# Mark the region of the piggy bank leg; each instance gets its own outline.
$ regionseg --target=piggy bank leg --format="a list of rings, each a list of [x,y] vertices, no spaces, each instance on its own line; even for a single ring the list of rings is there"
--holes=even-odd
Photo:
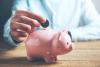
[[[40,57],[36,56],[35,56],[33,57],[27,57],[28,61],[33,62],[44,62],[44,58],[41,56],[42,57],[38,56]]]
[[[30,61],[32,61],[32,57],[28,56],[27,55],[27,60]]]
[[[45,56],[44,59],[46,63],[55,63],[57,61],[57,57],[55,56]]]

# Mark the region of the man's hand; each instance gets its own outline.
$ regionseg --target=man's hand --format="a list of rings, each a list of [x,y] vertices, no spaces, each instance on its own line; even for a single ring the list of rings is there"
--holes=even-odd
[[[38,27],[42,24],[40,23],[45,23],[46,21],[47,20],[38,15],[30,12],[24,11],[19,10],[18,12],[17,10],[14,16],[12,16],[11,20],[10,29],[11,29],[10,33],[12,37],[15,41],[19,42],[23,41],[27,38],[31,31],[35,29],[35,27]]]

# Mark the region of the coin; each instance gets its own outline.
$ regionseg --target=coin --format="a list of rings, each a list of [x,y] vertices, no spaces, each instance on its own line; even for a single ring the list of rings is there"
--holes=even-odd
[[[41,26],[45,28],[49,26],[49,21],[47,19],[46,22],[41,24]]]

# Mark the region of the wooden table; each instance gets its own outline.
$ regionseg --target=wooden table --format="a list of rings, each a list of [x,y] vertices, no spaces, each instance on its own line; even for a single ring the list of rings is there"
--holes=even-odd
[[[26,53],[24,44],[23,43],[18,46],[17,48],[7,51],[0,51],[0,67],[100,67],[100,41],[93,41],[91,42],[79,42],[75,43],[75,47],[73,51],[65,55],[59,56],[58,59],[57,63],[52,64],[48,64],[36,62],[31,62],[27,61],[26,57]]]

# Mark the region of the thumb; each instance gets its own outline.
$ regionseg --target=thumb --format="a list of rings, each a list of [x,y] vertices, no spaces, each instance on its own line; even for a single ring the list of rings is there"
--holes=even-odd
[[[17,16],[26,16],[32,19],[38,20],[40,23],[45,23],[46,21],[46,19],[39,15],[38,14],[27,11],[21,10],[17,10],[15,14]]]

